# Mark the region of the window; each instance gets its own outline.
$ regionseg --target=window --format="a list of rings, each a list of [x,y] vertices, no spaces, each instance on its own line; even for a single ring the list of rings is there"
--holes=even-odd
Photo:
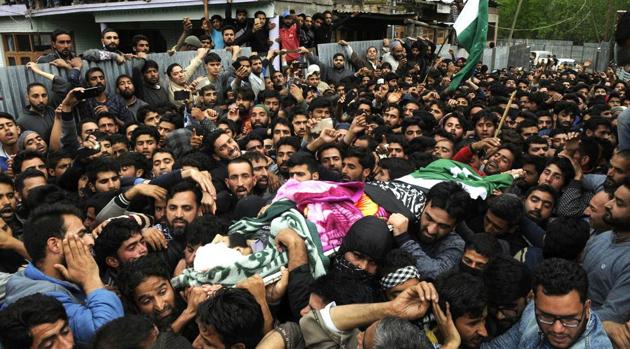
[[[23,65],[31,61],[35,61],[40,56],[45,53],[46,50],[50,49],[51,33],[11,33],[2,35],[2,44],[4,48],[5,64],[8,65]]]

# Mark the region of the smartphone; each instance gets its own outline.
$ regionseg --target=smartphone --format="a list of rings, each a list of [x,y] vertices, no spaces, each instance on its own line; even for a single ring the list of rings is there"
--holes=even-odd
[[[324,118],[319,121],[311,131],[313,133],[317,134],[321,133],[322,130],[326,128],[333,128],[333,120],[330,118]]]
[[[85,88],[83,92],[79,92],[79,91],[75,92],[75,95],[78,100],[83,100],[89,98],[93,98],[99,95],[102,91],[102,87],[98,86],[93,87]]]
[[[177,101],[181,101],[188,100],[190,97],[190,92],[185,90],[180,90],[178,91],[174,91],[174,99]]]
[[[240,62],[238,61],[234,61],[232,64],[233,68],[236,70],[238,70],[241,66]]]

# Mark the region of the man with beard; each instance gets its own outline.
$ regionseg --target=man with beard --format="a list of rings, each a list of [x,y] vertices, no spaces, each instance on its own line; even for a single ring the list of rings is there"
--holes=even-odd
[[[255,151],[250,151],[243,154],[243,158],[247,159],[252,165],[253,169],[253,173],[256,178],[256,183],[251,191],[256,195],[263,197],[263,199],[270,200],[274,197],[277,186],[273,183],[279,184],[275,175],[271,173],[268,168],[272,161],[267,156]]]
[[[574,123],[576,119],[580,114],[579,108],[574,102],[566,101],[562,101],[555,105],[554,111],[555,117],[557,120],[557,128],[568,130],[572,129]]]
[[[55,115],[55,109],[49,106],[49,95],[47,89],[43,84],[35,82],[28,85],[26,93],[28,104],[18,119],[18,124],[22,130],[30,130],[35,131],[43,137],[47,143],[50,138],[50,135]]]
[[[133,80],[134,84],[137,88],[136,95],[149,104],[150,106],[157,107],[165,106],[169,105],[169,95],[167,89],[160,84],[159,68],[158,63],[152,60],[146,60],[141,67],[137,65],[133,67]]]
[[[107,112],[116,116],[118,122],[123,123],[134,120],[134,117],[127,107],[127,103],[119,96],[116,94],[109,95],[106,90],[106,80],[104,71],[98,67],[92,67],[85,73],[85,80],[88,87],[99,87],[99,94],[95,97],[88,98],[80,102],[78,108],[82,118],[96,118],[98,114]]]
[[[612,230],[593,236],[588,242],[584,252],[583,266],[589,277],[589,297],[592,301],[592,309],[601,319],[613,342],[618,343],[611,330],[613,323],[624,323],[629,320],[630,308],[630,276],[627,271],[630,266],[630,178],[626,178],[613,194],[613,198],[605,204],[605,212],[602,220],[612,228]]]
[[[116,83],[116,91],[125,101],[128,109],[133,115],[136,119],[138,114],[139,109],[149,104],[139,98],[135,94],[135,87],[132,79],[129,75],[123,74],[118,76]]]
[[[124,63],[126,59],[125,55],[119,50],[120,39],[117,31],[111,28],[107,28],[102,31],[101,41],[102,49],[90,49],[85,51],[82,55],[85,60],[92,62],[97,62],[115,60],[119,64]]]
[[[20,133],[20,129],[17,125],[14,118],[11,114],[0,112],[0,169],[3,172],[7,171],[9,167],[9,160],[13,158],[19,151],[18,141]]]
[[[252,128],[253,129],[261,128],[265,129],[269,126],[270,118],[268,114],[268,108],[262,104],[256,104],[251,110],[250,117]]]
[[[168,90],[169,99],[170,103],[178,107],[183,106],[184,101],[175,99],[175,92],[180,91],[190,91],[193,89],[188,84],[190,80],[195,73],[198,67],[203,64],[203,60],[209,49],[199,48],[197,51],[197,55],[192,59],[190,63],[185,69],[177,63],[170,64],[166,71],[168,79],[169,79]],[[188,99],[192,99],[191,95]]]
[[[249,56],[250,66],[250,74],[248,77],[249,84],[254,92],[257,99],[259,93],[265,90],[265,78],[263,72],[265,65],[268,64],[268,60],[264,62],[260,56],[256,55]]]
[[[468,348],[466,349],[478,348],[481,344],[488,336],[486,325],[488,298],[486,288],[481,278],[462,272],[453,271],[448,273],[444,273],[438,277],[435,283],[435,287],[439,298],[439,303],[444,310],[449,305],[453,323],[461,338],[461,344],[460,348]],[[440,336],[445,336],[441,332]]]
[[[291,156],[297,152],[300,148],[300,138],[293,136],[281,138],[275,145],[276,151],[276,163],[278,167],[278,174],[286,181],[289,177],[289,172],[288,161]]]
[[[170,282],[171,273],[165,268],[162,260],[156,256],[149,255],[125,265],[119,274],[118,280],[119,288],[123,298],[133,312],[147,316],[154,322],[161,331],[171,331],[182,335],[192,342],[198,333],[194,320],[197,313],[198,305],[208,298],[208,294],[200,287],[195,287],[187,291],[188,301],[187,304],[173,288]]]
[[[622,150],[618,152],[613,155],[610,161],[610,166],[607,173],[606,178],[604,185],[607,188],[615,188],[622,184],[626,178],[630,177],[630,149]]]
[[[525,195],[524,204],[524,209],[525,215],[539,226],[544,227],[552,214],[558,194],[552,187],[546,184],[541,184],[531,188]]]
[[[328,169],[336,172],[340,174],[342,170],[343,166],[343,150],[338,144],[334,143],[328,143],[330,144],[325,144],[317,148],[316,156],[319,161],[321,165]]]
[[[493,260],[488,263],[485,268],[483,273],[483,277],[488,293],[488,309],[487,328],[491,338],[497,337],[505,332],[519,320],[523,311],[527,305],[528,301],[528,295],[531,290],[531,279],[530,272],[524,264],[508,256],[496,256]]]
[[[225,180],[225,184],[228,190],[217,193],[217,201],[229,203],[229,205],[221,205],[217,209],[217,215],[231,220],[235,214],[234,210],[238,201],[250,195],[256,183],[256,178],[253,172],[253,166],[251,162],[243,157],[238,157],[238,158],[230,160],[227,166],[227,176]]]
[[[594,195],[589,202],[588,206],[584,211],[584,216],[588,218],[588,221],[591,228],[591,235],[597,235],[603,232],[610,230],[610,226],[604,221],[604,216],[606,212],[605,204],[609,202],[613,197],[612,193],[607,190],[602,190]]]
[[[39,57],[36,61],[37,64],[51,63],[59,59],[60,59],[68,63],[77,55],[72,51],[73,47],[73,41],[71,36],[69,32],[61,29],[56,29],[51,35],[51,51],[48,53]]]
[[[274,90],[264,91],[258,96],[258,100],[262,103],[268,108],[268,112],[271,119],[276,118],[280,109],[281,105],[280,101],[281,97],[279,92]]]
[[[249,77],[251,73],[251,63],[248,57],[241,56],[236,59],[238,66],[234,72],[233,76],[228,79],[230,85],[233,91],[244,88],[252,89],[249,81]],[[255,92],[254,94],[254,100],[255,98]]]
[[[499,174],[519,167],[522,154],[522,150],[510,143],[501,145],[499,138],[487,138],[473,143],[469,146],[464,147],[453,156],[453,160],[468,164],[481,176]],[[486,163],[480,165],[480,154],[484,151],[488,152],[494,148],[499,148],[488,157]]]
[[[13,273],[17,271],[19,267],[26,263],[26,258],[29,258],[23,243],[19,238],[22,234],[22,224],[17,218],[15,213],[17,208],[17,198],[14,188],[12,179],[5,174],[0,174],[0,225],[0,263],[0,272]]]
[[[342,168],[341,172],[342,176],[342,181],[346,182],[355,181],[364,182],[372,173],[375,164],[373,154],[351,148],[348,152],[345,153],[342,162]]]
[[[327,83],[331,84],[338,85],[342,79],[352,76],[355,73],[350,69],[346,68],[345,63],[345,56],[341,53],[337,53],[333,56],[332,61],[332,66],[328,67],[320,62],[316,56],[309,52],[306,56],[309,64],[316,64],[320,67],[321,71],[321,79]]]
[[[525,309],[518,323],[501,336],[481,345],[481,349],[526,348],[555,348],[560,349],[577,348],[613,348],[603,328],[602,323],[595,311],[591,310],[592,303],[587,294],[590,281],[585,272],[577,263],[557,258],[552,258],[542,262],[535,272],[533,278],[533,285],[534,301],[529,303]]]
[[[409,233],[409,219],[401,214],[393,214],[389,219],[388,224],[392,226],[392,232],[400,248],[410,253],[416,260],[416,265],[420,274],[426,278],[434,278],[441,273],[452,268],[460,262],[464,249],[465,242],[454,230],[457,224],[465,218],[470,207],[471,199],[467,192],[458,184],[454,182],[442,182],[432,187],[426,197],[426,203],[422,211],[418,231]]]

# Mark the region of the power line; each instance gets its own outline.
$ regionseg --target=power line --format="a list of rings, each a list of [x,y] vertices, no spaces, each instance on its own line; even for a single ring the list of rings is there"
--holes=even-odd
[[[548,25],[538,27],[534,28],[530,28],[524,29],[526,28],[513,29],[513,31],[533,31],[541,29],[544,29],[556,26],[575,19],[580,16],[578,12],[582,11],[587,3],[587,0],[585,0],[581,7],[580,8],[573,17],[567,18],[558,22]],[[505,27],[497,26],[498,29],[507,30],[511,30],[511,28],[507,27]],[[494,25],[489,23],[489,27],[490,26],[496,27]]]

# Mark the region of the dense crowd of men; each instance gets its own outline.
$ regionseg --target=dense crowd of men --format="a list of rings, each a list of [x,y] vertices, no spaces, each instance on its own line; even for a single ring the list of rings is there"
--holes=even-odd
[[[116,29],[102,30],[102,47],[75,54],[70,33],[59,29],[52,36],[52,50],[26,66],[51,86],[33,81],[24,92],[28,103],[18,116],[0,111],[0,342],[4,348],[608,348],[630,348],[630,98],[627,81],[620,80],[612,68],[605,72],[544,67],[490,71],[479,63],[473,75],[451,93],[446,88],[466,60],[436,58],[434,43],[424,37],[384,40],[384,48],[357,52],[343,40],[338,42],[344,52],[323,63],[314,51],[315,44],[330,42],[336,25],[330,12],[310,16],[285,13],[280,22],[279,50],[270,49],[268,18],[260,11],[251,18],[239,9],[235,18],[215,16],[196,29],[188,18],[176,50],[197,51],[190,63],[161,67],[149,56],[151,44],[141,33],[133,37],[133,52],[122,52]],[[109,82],[99,65],[86,69],[84,61],[99,62],[132,60],[133,70]],[[248,268],[268,256],[282,262],[275,273],[259,276],[272,262]],[[214,49],[226,49],[233,55],[227,69]],[[42,70],[45,63],[66,71],[61,77]],[[208,282],[228,279],[233,273],[245,276],[233,282]],[[250,47],[254,55],[242,56],[240,47]],[[283,62],[279,69],[272,62],[278,55]],[[621,45],[630,35],[617,37]],[[199,66],[206,72],[195,78]],[[159,80],[165,70],[168,81]]]

